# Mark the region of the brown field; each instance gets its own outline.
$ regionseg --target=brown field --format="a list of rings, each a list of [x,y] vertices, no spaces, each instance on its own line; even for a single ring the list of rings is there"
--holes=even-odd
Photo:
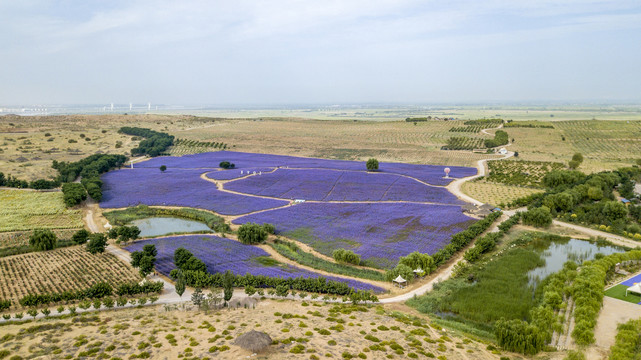
[[[0,258],[0,299],[11,300],[14,308],[19,307],[18,300],[28,294],[46,293],[85,289],[98,282],[108,282],[113,285],[140,280],[139,273],[128,264],[124,263],[111,254],[107,253],[92,255],[82,245],[41,252],[36,252],[8,257]]]
[[[177,310],[166,311],[162,306],[110,311],[62,319],[51,318],[18,325],[3,325],[2,331],[6,336],[0,340],[0,349],[9,351],[10,356],[18,355],[24,358],[44,355],[53,358],[76,358],[84,356],[127,359],[145,352],[153,359],[199,358],[236,359],[249,357],[259,359],[296,359],[345,358],[345,352],[355,356],[362,354],[368,359],[394,358],[399,359],[414,357],[424,359],[429,355],[451,359],[498,359],[500,355],[490,353],[484,344],[432,326],[422,317],[412,317],[397,311],[398,307],[366,307],[336,306],[329,304],[310,304],[290,301],[256,300],[246,308],[204,312]],[[267,333],[275,342],[267,351],[254,355],[233,344],[236,337],[253,329]],[[373,336],[372,340],[365,340],[366,335]]]

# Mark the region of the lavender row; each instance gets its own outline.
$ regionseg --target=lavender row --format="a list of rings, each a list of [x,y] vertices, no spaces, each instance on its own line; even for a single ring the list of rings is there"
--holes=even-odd
[[[140,204],[162,206],[184,206],[205,209],[226,215],[238,215],[285,205],[289,202],[284,201],[233,194],[217,190],[215,184],[200,178],[201,169],[184,170],[168,168],[164,173],[156,168],[135,168],[133,169],[123,169],[109,172],[103,175],[103,199],[100,205],[104,208],[115,208],[135,206]]]
[[[291,278],[301,277],[308,278],[316,278],[321,276],[315,273],[274,261],[267,252],[257,247],[240,243],[236,241],[212,235],[190,235],[184,236],[165,237],[139,241],[124,248],[131,252],[141,250],[145,244],[154,244],[158,252],[156,263],[156,269],[164,275],[168,276],[170,271],[176,268],[173,262],[173,255],[175,250],[180,247],[184,247],[205,263],[210,273],[224,272],[229,270],[238,275],[251,274],[257,276],[261,275],[270,277]],[[372,290],[376,292],[384,292],[382,288],[355,280],[350,280],[331,276],[326,278],[333,281],[338,281],[346,283],[351,287],[358,290]]]
[[[180,157],[158,157],[136,164],[137,167],[157,168],[162,165],[179,168],[207,168],[216,169],[221,161],[231,161],[237,168],[233,171],[254,168],[273,168],[278,167],[301,168],[314,168],[365,171],[365,163],[357,161],[335,160],[266,154],[247,153],[226,151],[215,152],[187,155]],[[379,172],[406,175],[434,185],[447,185],[452,179],[476,175],[477,169],[469,167],[450,166],[450,179],[443,178],[445,166],[429,165],[421,165],[398,163],[381,162]]]
[[[416,204],[412,203],[392,204],[375,204],[305,203],[293,206],[246,216],[233,220],[238,225],[246,222],[271,223],[275,225],[277,233],[293,238],[310,245],[318,251],[330,256],[335,248],[348,248],[361,255],[362,259],[371,264],[383,267],[393,267],[400,256],[404,256],[414,251],[432,254],[448,244],[452,235],[467,228],[475,220],[462,214],[459,206]]]
[[[235,191],[250,194],[288,199],[300,199],[322,201],[402,201],[431,202],[449,204],[464,204],[444,188],[426,185],[413,179],[398,175],[392,174],[331,170],[305,169],[279,169],[271,173],[253,176],[228,183],[224,188]]]

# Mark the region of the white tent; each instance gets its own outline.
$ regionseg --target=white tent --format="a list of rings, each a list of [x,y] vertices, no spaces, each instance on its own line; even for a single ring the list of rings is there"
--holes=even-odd
[[[413,273],[416,275],[414,276],[419,276],[422,272],[423,274],[423,270],[419,267],[417,269],[413,270]]]
[[[641,295],[641,283],[637,283],[626,289],[626,297],[628,293],[629,292],[635,293]]]
[[[393,282],[398,283],[399,287],[404,287],[402,286],[408,282],[399,275],[393,281]]]

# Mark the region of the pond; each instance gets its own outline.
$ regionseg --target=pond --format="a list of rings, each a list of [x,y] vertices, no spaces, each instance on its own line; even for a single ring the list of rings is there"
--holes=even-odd
[[[211,232],[211,229],[203,223],[197,221],[168,217],[154,217],[132,221],[129,225],[135,225],[141,230],[140,237],[147,237],[164,235],[172,233],[187,233],[205,231]]]
[[[601,246],[595,243],[587,241],[575,239],[571,239],[567,241],[551,241],[548,246],[542,248],[540,247],[536,249],[545,261],[545,265],[532,270],[528,272],[528,277],[530,285],[536,285],[539,281],[552,274],[561,270],[567,261],[573,261],[579,265],[586,260],[593,260],[597,254],[609,255],[624,252],[624,250],[617,247],[605,245]]]

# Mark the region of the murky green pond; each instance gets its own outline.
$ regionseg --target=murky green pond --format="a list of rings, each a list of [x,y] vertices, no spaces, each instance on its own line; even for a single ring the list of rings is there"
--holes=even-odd
[[[528,272],[529,281],[531,285],[536,285],[539,281],[552,274],[561,270],[564,264],[568,261],[573,261],[579,264],[586,260],[593,260],[597,254],[609,255],[616,253],[624,252],[624,250],[617,247],[609,246],[600,246],[595,243],[582,240],[572,239],[565,241],[550,241],[548,246],[536,247],[536,251],[540,251],[542,257],[546,262],[545,266],[534,269]]]
[[[212,231],[209,227],[203,223],[196,221],[177,218],[165,217],[154,217],[132,221],[129,225],[136,225],[141,231],[140,236],[143,237],[158,236],[173,233],[185,233],[203,231]]]

